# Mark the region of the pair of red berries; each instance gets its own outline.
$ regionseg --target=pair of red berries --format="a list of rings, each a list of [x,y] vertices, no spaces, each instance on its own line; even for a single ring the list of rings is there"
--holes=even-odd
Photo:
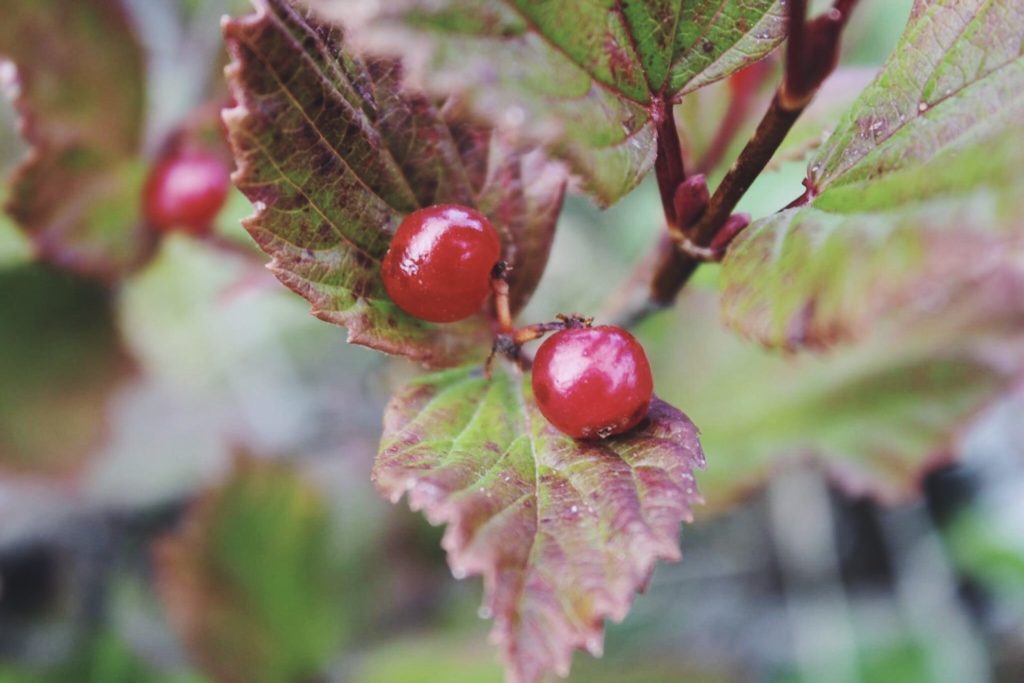
[[[558,429],[574,438],[602,438],[631,429],[645,417],[652,397],[653,381],[650,367],[642,347],[631,334],[614,326],[577,327],[560,330],[544,341],[536,354],[532,374],[533,393],[543,415]],[[485,216],[470,208],[454,205],[440,205],[421,209],[408,215],[399,226],[380,268],[385,289],[396,305],[417,318],[433,322],[454,322],[478,313],[492,289],[492,273],[501,256],[500,236]]]

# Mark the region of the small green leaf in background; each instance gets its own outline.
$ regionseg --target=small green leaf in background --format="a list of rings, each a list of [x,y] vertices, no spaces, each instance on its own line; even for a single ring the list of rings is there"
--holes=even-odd
[[[701,440],[710,457],[707,470],[697,477],[709,512],[722,512],[767,480],[779,467],[814,458],[852,495],[869,494],[888,503],[905,500],[917,492],[921,479],[929,469],[945,462],[956,438],[982,409],[998,399],[1024,371],[1024,330],[1014,323],[1024,314],[1024,299],[998,313],[974,305],[973,297],[965,294],[957,306],[950,303],[942,317],[879,325],[862,343],[821,355],[782,356],[733,336],[717,321],[718,297],[695,289],[682,295],[675,311],[651,318],[637,332],[648,351],[663,397],[686,407],[701,429]]]
[[[460,95],[480,117],[527,139],[545,142],[583,179],[583,186],[600,204],[609,205],[631,191],[653,167],[656,147],[653,109],[658,98],[672,99],[720,79],[768,54],[784,38],[784,4],[778,0],[650,0],[623,3],[610,0],[442,0],[385,0],[355,12],[347,0],[319,0],[313,4],[326,15],[352,26],[368,50],[403,55],[412,69],[411,80],[431,92]]]
[[[450,202],[479,207],[502,230],[506,258],[513,264],[512,299],[518,305],[524,303],[536,285],[546,261],[565,186],[565,174],[537,151],[520,152],[490,130],[461,122],[455,105],[438,107],[422,96],[400,93],[401,68],[393,61],[361,61],[346,51],[341,32],[322,25],[286,0],[259,0],[257,14],[226,23],[225,34],[234,59],[228,72],[238,107],[225,113],[239,169],[236,182],[258,211],[244,223],[259,245],[273,257],[270,268],[287,285],[311,301],[316,316],[348,328],[350,341],[436,365],[452,364],[473,349],[487,349],[487,326],[482,317],[461,324],[439,327],[414,319],[397,308],[386,296],[379,275],[379,263],[402,216],[422,206]]]
[[[107,432],[107,411],[110,400],[133,372],[133,362],[123,348],[115,326],[111,293],[97,284],[37,264],[0,269],[0,472],[65,476],[76,474],[87,457],[99,448]]]
[[[299,683],[320,672],[335,654],[346,634],[345,604],[338,589],[339,565],[332,546],[329,514],[317,491],[285,464],[238,458],[235,469],[226,482],[202,495],[187,514],[178,532],[158,542],[155,555],[159,590],[168,614],[197,662],[221,683]]]
[[[724,313],[731,326],[767,344],[786,347],[819,346],[862,336],[877,318],[910,306],[935,316],[945,300],[986,280],[1002,279],[1004,292],[1024,286],[1024,238],[1020,218],[1024,213],[1024,65],[1024,5],[1018,0],[968,0],[952,3],[917,0],[907,31],[884,69],[841,120],[835,132],[810,161],[807,180],[820,194],[807,206],[788,210],[756,222],[731,248],[723,266]]]
[[[2,76],[20,118],[21,132],[32,149],[11,179],[6,211],[30,237],[36,252],[50,264],[110,281],[140,265],[151,253],[155,240],[138,219],[144,169],[137,157],[143,132],[145,101],[145,61],[121,4],[113,0],[15,0],[5,3],[0,28],[0,58],[8,57]]]
[[[585,648],[595,655],[601,653],[603,620],[625,618],[635,591],[644,588],[658,559],[679,560],[678,536],[680,523],[691,518],[691,506],[699,501],[693,473],[704,461],[695,426],[682,413],[656,398],[646,422],[629,433],[603,441],[576,441],[558,432],[541,416],[534,402],[527,377],[499,362],[488,380],[480,368],[466,367],[420,377],[397,394],[386,411],[382,443],[374,469],[374,481],[383,494],[397,502],[403,495],[434,524],[448,524],[443,543],[455,576],[483,575],[485,591],[483,613],[495,617],[492,638],[501,645],[512,682],[537,683],[547,670],[567,675],[574,648]]]

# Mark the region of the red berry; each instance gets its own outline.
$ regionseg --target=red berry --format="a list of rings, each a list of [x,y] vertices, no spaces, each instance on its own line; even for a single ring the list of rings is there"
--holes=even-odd
[[[406,312],[420,319],[433,322],[450,322],[463,319],[479,311],[491,290],[491,271],[502,255],[499,235],[485,216],[472,209],[457,205],[437,205],[418,210],[408,215],[401,223],[382,262],[381,271],[385,289],[393,301]]]
[[[605,437],[631,429],[645,417],[652,397],[653,381],[650,366],[643,348],[629,332],[615,326],[599,326],[591,328],[573,328],[559,331],[544,341],[535,357],[532,374],[533,393],[543,415],[557,428],[568,435],[577,438]]]
[[[210,231],[214,219],[226,201],[230,185],[230,169],[223,159],[214,153],[196,150],[171,156],[161,161],[153,168],[144,186],[143,207],[146,219],[153,228],[165,232],[180,229],[190,234],[201,235]]]

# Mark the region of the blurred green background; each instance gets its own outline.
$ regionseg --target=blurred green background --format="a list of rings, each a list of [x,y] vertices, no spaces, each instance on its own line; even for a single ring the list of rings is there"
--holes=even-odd
[[[6,217],[0,217],[0,683],[214,683],[491,683],[503,680],[486,621],[479,617],[480,581],[451,579],[440,544],[441,531],[377,497],[368,479],[389,391],[417,370],[409,365],[344,343],[344,332],[313,319],[305,303],[267,275],[238,222],[251,208],[237,194],[219,218],[218,232],[233,249],[176,236],[165,241],[153,262],[114,288],[33,263],[31,248]],[[729,357],[707,352],[710,338],[683,348],[679,329],[719,330],[713,308],[716,268],[705,267],[676,310],[655,315],[637,330],[654,358],[658,389],[704,427],[709,509],[683,532],[684,562],[660,567],[624,624],[609,624],[603,660],[577,655],[570,681],[599,683],[764,682],[965,683],[1024,680],[1024,395],[1011,396],[980,415],[949,449],[958,459],[920,480],[921,495],[888,507],[840,493],[796,445],[759,488],[741,458],[782,429],[777,423],[738,427],[726,419],[747,379],[720,387]],[[657,188],[650,181],[606,213],[573,196],[563,213],[549,269],[524,319],[549,319],[558,311],[610,312],[609,298],[630,275],[662,227]],[[157,140],[196,105],[223,58],[217,18],[245,7],[226,1],[131,0],[127,7],[147,57],[147,140]],[[866,70],[881,63],[899,36],[910,0],[865,0],[849,31],[843,64]],[[795,151],[758,181],[740,208],[757,216],[779,209],[800,193],[805,163]],[[725,86],[714,86],[679,108],[695,147],[712,131]],[[0,167],[5,177],[23,152],[8,103],[0,104]],[[826,99],[791,145],[819,137],[834,109]],[[765,375],[787,361],[730,340]],[[816,429],[795,414],[792,429]],[[834,104],[854,96],[836,87]]]

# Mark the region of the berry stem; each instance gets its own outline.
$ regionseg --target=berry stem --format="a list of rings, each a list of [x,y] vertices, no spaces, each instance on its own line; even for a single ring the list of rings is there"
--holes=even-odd
[[[489,378],[494,356],[500,353],[525,369],[529,364],[528,360],[522,357],[520,351],[524,344],[541,338],[550,332],[571,329],[589,328],[592,324],[593,318],[575,314],[566,315],[558,314],[555,321],[532,324],[516,329],[502,331],[495,335],[491,353],[486,362],[485,370]]]
[[[509,266],[505,261],[499,261],[493,268],[491,276],[491,283],[494,296],[496,317],[500,334],[508,335],[513,333],[513,320],[510,306],[508,276]]]
[[[559,321],[554,322],[538,323],[522,327],[514,331],[512,337],[516,347],[544,336],[549,332],[566,329],[565,323]]]

